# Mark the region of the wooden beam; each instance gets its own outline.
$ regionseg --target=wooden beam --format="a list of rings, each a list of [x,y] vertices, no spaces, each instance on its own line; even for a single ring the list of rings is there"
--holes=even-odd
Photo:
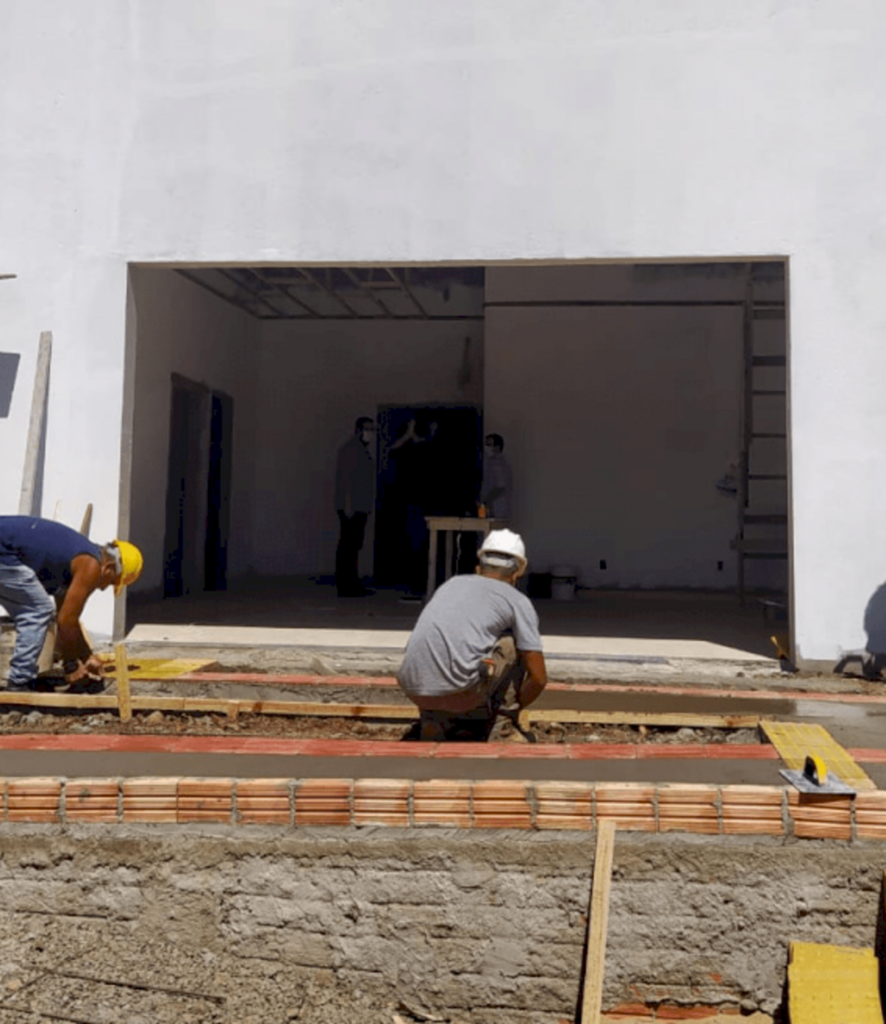
[[[418,709],[411,705],[365,705],[310,702],[181,697],[130,696],[129,707],[135,711],[152,711],[217,713],[235,717],[241,714],[264,714],[290,716],[351,718],[387,720],[413,720],[419,717]],[[119,709],[118,696],[60,693],[25,693],[0,691],[0,706],[5,705],[58,708]]]
[[[605,820],[598,823],[589,918],[590,916],[585,962],[585,972],[582,1004],[579,1019],[582,1024],[599,1024],[602,1005],[602,999],[611,879],[616,823],[612,820]]]
[[[751,728],[760,725],[761,716],[757,714],[706,714],[684,713],[632,713],[615,711],[611,712],[565,709],[550,709],[534,710],[530,708],[522,711],[519,716],[521,727],[527,728],[530,722],[540,723],[544,722],[566,724],[646,725],[656,727],[737,728]]]
[[[116,677],[118,708],[120,720],[124,722],[130,721],[132,716],[132,709],[130,683],[126,647],[123,643],[115,645]]]

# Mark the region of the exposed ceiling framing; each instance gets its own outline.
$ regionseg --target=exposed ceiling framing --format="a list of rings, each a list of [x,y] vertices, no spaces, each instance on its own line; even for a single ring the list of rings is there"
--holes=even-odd
[[[484,272],[483,267],[352,267],[202,267],[176,270],[180,275],[260,320],[370,320],[437,321],[477,320],[483,318]]]

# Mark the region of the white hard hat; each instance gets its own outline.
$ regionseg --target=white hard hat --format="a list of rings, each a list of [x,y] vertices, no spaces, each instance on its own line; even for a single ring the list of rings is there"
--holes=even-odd
[[[508,529],[490,531],[485,538],[480,549],[480,553],[499,554],[515,557],[520,561],[523,568],[527,566],[527,561],[524,543],[520,535]]]

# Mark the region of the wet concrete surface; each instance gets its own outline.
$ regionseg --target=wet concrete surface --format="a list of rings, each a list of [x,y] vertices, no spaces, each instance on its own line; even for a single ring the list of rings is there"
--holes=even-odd
[[[312,778],[509,779],[626,782],[784,785],[784,781],[778,773],[779,761],[750,761],[739,759],[657,759],[571,760],[555,758],[521,759],[459,756],[445,758],[298,756],[274,755],[139,753],[27,750],[2,752],[2,770],[5,777],[58,776],[67,778],[161,776],[257,778]]]
[[[759,714],[766,717],[793,716],[797,711],[797,702],[789,699],[779,700],[756,697],[751,693],[746,696],[688,695],[625,692],[614,688],[610,691],[583,692],[579,691],[545,691],[531,707],[541,709],[564,709],[641,713],[673,713],[690,712],[696,714]]]

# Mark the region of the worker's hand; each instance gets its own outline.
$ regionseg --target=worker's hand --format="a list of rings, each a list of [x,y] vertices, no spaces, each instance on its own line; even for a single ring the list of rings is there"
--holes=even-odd
[[[85,668],[88,674],[100,676],[105,672],[106,668],[104,660],[98,655],[92,654],[86,662],[85,664]]]
[[[84,681],[90,677],[90,673],[87,667],[87,663],[78,660],[76,668],[70,671],[66,671],[64,677],[66,684],[75,684]]]

